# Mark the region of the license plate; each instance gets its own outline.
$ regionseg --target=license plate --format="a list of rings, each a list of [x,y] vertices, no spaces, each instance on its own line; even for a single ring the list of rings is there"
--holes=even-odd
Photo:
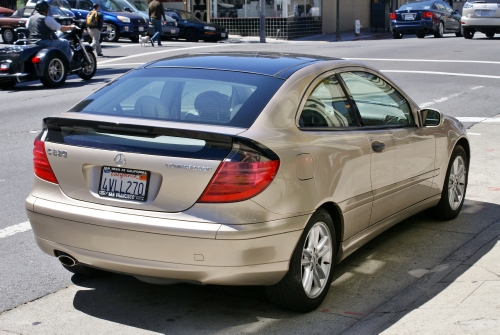
[[[140,26],[139,29],[140,32],[144,31],[144,27]]]
[[[147,195],[150,176],[150,172],[148,171],[117,167],[103,166],[101,170],[101,175],[98,194],[103,197],[107,197],[125,200],[145,202],[147,199]]]
[[[404,14],[403,16],[405,20],[414,20],[414,14]]]
[[[221,33],[221,37],[226,37],[226,34],[225,33]]]

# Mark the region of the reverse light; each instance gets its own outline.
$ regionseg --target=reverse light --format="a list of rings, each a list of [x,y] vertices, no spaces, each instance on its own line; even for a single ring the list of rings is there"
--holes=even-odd
[[[130,20],[130,18],[122,16],[117,16],[117,19],[124,23],[128,23],[132,22]]]
[[[276,154],[268,149],[251,142],[237,140],[233,144],[233,149],[225,160],[221,163],[198,202],[203,203],[223,203],[243,201],[253,197],[265,190],[270,184],[276,175],[280,162]]]
[[[390,20],[396,20],[396,13],[392,12],[394,13],[390,13]]]
[[[43,180],[53,183],[58,184],[57,178],[55,176],[49,162],[46,154],[44,142],[37,137],[34,142],[33,156],[34,172],[36,176]]]
[[[433,17],[433,13],[428,11],[424,11],[422,15],[422,18],[425,19],[432,19]]]

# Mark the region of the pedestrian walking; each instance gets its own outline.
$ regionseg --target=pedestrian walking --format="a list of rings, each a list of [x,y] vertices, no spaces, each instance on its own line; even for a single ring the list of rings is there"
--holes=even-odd
[[[157,39],[157,45],[159,46],[163,45],[161,43],[162,23],[161,19],[163,16],[163,23],[166,24],[166,18],[163,5],[161,1],[157,0],[152,0],[148,6],[150,22],[153,26],[155,32],[151,39],[151,43],[154,48],[154,40]]]
[[[89,34],[92,39],[92,43],[90,44],[96,51],[98,56],[103,56],[103,55],[100,43],[100,39],[101,31],[103,27],[103,15],[100,9],[99,4],[93,4],[93,10],[88,13],[87,20],[87,26]]]

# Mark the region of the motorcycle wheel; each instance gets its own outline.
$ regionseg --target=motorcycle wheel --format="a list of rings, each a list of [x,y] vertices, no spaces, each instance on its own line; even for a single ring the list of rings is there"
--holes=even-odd
[[[67,75],[67,70],[64,62],[60,56],[55,55],[53,56],[49,56],[45,61],[44,69],[43,70],[43,74],[40,80],[45,87],[52,88],[60,87],[65,83]]]
[[[91,64],[87,61],[86,57],[84,57],[83,64],[82,68],[78,71],[78,75],[81,79],[85,80],[89,80],[95,75],[97,67],[97,63],[96,58],[93,52],[88,52],[88,54],[91,60]]]

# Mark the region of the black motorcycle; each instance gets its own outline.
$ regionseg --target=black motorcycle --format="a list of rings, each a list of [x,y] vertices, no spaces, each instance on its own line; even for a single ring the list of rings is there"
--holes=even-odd
[[[73,55],[72,59],[68,60],[66,55],[59,49],[42,47],[32,43],[33,41],[29,39],[29,31],[25,28],[17,28],[16,32],[19,38],[13,46],[8,46],[0,49],[0,89],[11,89],[19,82],[36,80],[40,80],[44,86],[51,88],[60,87],[65,83],[66,79],[69,74],[76,74],[84,80],[89,80],[95,75],[97,68],[97,62],[91,46],[82,42],[82,34],[85,27],[85,22],[68,18],[56,18],[61,24],[66,25],[73,23],[77,28],[61,34],[58,38],[63,38],[69,40]]]

